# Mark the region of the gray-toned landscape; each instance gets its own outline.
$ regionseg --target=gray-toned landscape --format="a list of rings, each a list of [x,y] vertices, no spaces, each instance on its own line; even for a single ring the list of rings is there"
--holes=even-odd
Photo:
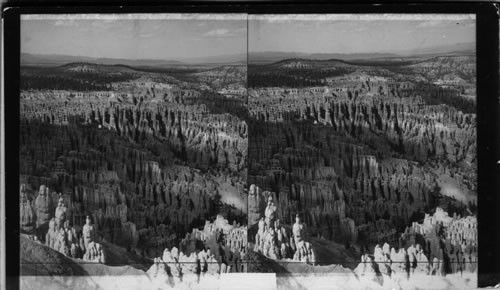
[[[21,271],[22,275],[69,276],[135,275],[161,279],[173,287],[195,283],[201,278],[225,273],[246,271],[246,194],[247,126],[244,119],[246,112],[246,33],[240,28],[246,28],[246,18],[212,19],[209,15],[201,19],[186,16],[180,19],[170,19],[167,14],[164,20],[135,19],[51,20],[23,20],[23,32],[27,39],[22,43],[25,50],[45,48],[47,39],[37,40],[34,34],[44,27],[45,36],[55,29],[60,33],[52,40],[55,46],[66,33],[80,34],[79,42],[91,41],[94,46],[78,45],[68,52],[53,50],[56,54],[23,54],[21,74],[20,166],[21,246]],[[144,50],[163,52],[165,61],[140,58]],[[114,58],[108,46],[114,41],[123,45],[122,58]],[[131,26],[137,31],[147,30],[152,36],[142,37],[140,32],[125,36],[123,25]],[[72,280],[72,287],[92,287],[92,279]],[[182,55],[192,41],[201,42],[211,50],[200,46]],[[96,49],[102,50],[102,57],[77,56]],[[235,56],[225,59],[220,56],[228,52]],[[175,39],[177,43],[166,44],[168,39]],[[140,39],[149,43],[136,45]]]
[[[141,15],[92,15],[26,16],[21,22],[20,168],[21,286],[26,289],[44,287],[101,288],[117,287],[113,276],[124,276],[124,288],[221,288],[225,281],[242,273],[276,273],[277,288],[314,288],[334,285],[340,289],[420,289],[425,281],[433,289],[469,289],[477,284],[477,185],[475,20],[473,15],[220,15],[168,14],[154,18]]]
[[[476,60],[474,43],[455,42],[474,38],[474,20],[470,18],[440,19],[422,19],[400,16],[353,20],[325,19],[306,15],[289,19],[283,16],[255,15],[249,21],[248,107],[250,113],[249,128],[248,212],[249,242],[254,251],[263,261],[257,270],[279,272],[284,279],[292,277],[289,273],[302,273],[305,288],[312,287],[311,273],[345,273],[343,282],[351,281],[353,288],[407,288],[426,276],[442,277],[443,286],[464,288],[471,287],[465,281],[477,273],[477,233],[476,210],[477,199],[476,106]]]

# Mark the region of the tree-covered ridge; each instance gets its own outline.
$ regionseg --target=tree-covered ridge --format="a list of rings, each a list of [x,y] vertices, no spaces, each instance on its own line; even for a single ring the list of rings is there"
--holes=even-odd
[[[248,88],[269,87],[283,87],[298,88],[312,86],[319,86],[325,84],[325,78],[345,75],[353,72],[354,69],[342,67],[330,68],[323,70],[312,67],[307,67],[303,68],[297,67],[292,68],[280,66],[270,65],[258,66],[260,65],[250,65],[248,68]]]
[[[57,67],[21,67],[20,90],[63,90],[84,91],[107,90],[111,89],[111,84],[115,82],[123,82],[139,78],[139,75],[129,68],[114,66],[110,66],[106,71],[97,69],[93,65],[85,64],[73,64]]]

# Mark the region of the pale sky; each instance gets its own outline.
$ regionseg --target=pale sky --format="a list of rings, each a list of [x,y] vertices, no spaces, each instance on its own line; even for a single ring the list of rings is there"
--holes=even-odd
[[[247,16],[243,14],[115,14],[100,15],[77,14],[73,15],[23,15],[21,22],[21,51],[25,53],[42,54],[61,54],[79,56],[138,59],[182,60],[182,59],[247,53]],[[413,51],[430,47],[475,42],[475,15],[466,15],[442,14],[438,15],[368,14],[345,14],[325,15],[248,15],[248,47],[250,52],[271,51],[317,53],[379,53]]]
[[[375,14],[363,14],[355,15],[342,14],[333,16],[321,15],[300,15],[296,16],[278,15],[250,15],[249,20],[249,52],[277,51],[284,52],[322,53],[394,53],[418,50],[424,48],[462,43],[475,43],[476,36],[475,29],[475,15],[455,15],[451,14],[417,15],[391,14],[387,15]]]
[[[247,54],[247,20],[245,15],[232,14],[227,17],[220,15],[213,17],[186,16],[177,14],[165,15],[151,19],[145,15],[112,15],[88,17],[80,15],[59,15],[39,16],[26,15],[21,21],[21,49],[22,53],[43,54],[59,54],[81,56],[134,59],[153,59],[174,60],[231,54]]]

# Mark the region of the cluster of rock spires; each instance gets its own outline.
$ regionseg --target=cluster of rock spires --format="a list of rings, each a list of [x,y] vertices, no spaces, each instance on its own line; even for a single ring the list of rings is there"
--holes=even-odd
[[[246,208],[245,198],[247,134],[246,122],[231,113],[212,113],[210,107],[216,106],[197,89],[162,87],[159,83],[137,82],[131,85],[126,83],[116,88],[117,92],[65,92],[23,92],[21,100],[20,167],[21,182],[33,187],[45,184],[60,189],[78,224],[83,225],[85,215],[90,215],[105,240],[151,258],[161,254],[164,248],[174,246],[192,227],[215,215],[219,204],[218,195],[228,207],[234,206],[233,214],[242,216]],[[238,75],[238,69],[232,73]],[[226,82],[232,83],[229,77]]]
[[[342,200],[335,200],[335,196],[332,197],[328,192],[320,192],[319,189],[315,190],[308,196],[308,192],[304,192],[305,187],[301,187],[299,195],[292,187],[292,194],[285,192],[281,192],[277,193],[264,190],[257,186],[251,184],[248,197],[248,212],[249,224],[256,224],[265,211],[266,207],[266,202],[271,196],[276,205],[276,214],[279,218],[282,224],[293,224],[295,219],[296,213],[300,212],[303,220],[308,226],[310,235],[338,241],[343,243],[347,241],[353,243],[357,240],[358,230],[354,223],[354,220],[346,215],[347,210],[346,203]],[[325,203],[318,207],[311,207],[315,201],[323,200]],[[296,201],[299,197],[301,201]],[[326,203],[331,201],[331,205]],[[300,202],[304,202],[301,206]]]
[[[374,249],[373,253],[366,253],[361,256],[361,262],[354,271],[358,276],[370,276],[373,280],[381,279],[382,275],[390,276],[403,276],[411,278],[412,275],[437,275],[441,276],[458,273],[471,273],[477,271],[477,222],[474,216],[459,217],[459,216],[449,217],[447,213],[438,207],[433,215],[426,214],[422,223],[415,222],[400,236],[399,248],[391,247],[387,242],[381,247],[377,244]]]
[[[22,186],[20,195],[21,229],[38,241],[70,257],[105,264],[109,259],[103,241],[108,241],[155,261],[146,274],[174,287],[200,282],[202,277],[233,272],[245,272],[248,268],[248,256],[254,251],[277,261],[296,261],[305,268],[317,265],[318,254],[313,244],[316,238],[351,244],[377,244],[373,254],[363,254],[355,273],[360,276],[410,276],[415,273],[435,275],[476,271],[477,231],[475,217],[449,217],[440,209],[432,216],[426,215],[422,224],[414,222],[420,214],[435,206],[436,193],[444,179],[450,181],[467,196],[476,190],[476,114],[464,113],[449,105],[428,105],[423,97],[438,94],[456,98],[456,90],[437,90],[436,86],[424,86],[383,77],[369,77],[364,73],[325,79],[329,86],[303,89],[250,89],[248,107],[244,103],[240,68],[225,67],[222,71],[210,70],[192,75],[198,82],[192,84],[168,79],[177,85],[155,83],[146,77],[138,81],[111,84],[116,92],[22,92],[21,97],[20,169]],[[242,204],[228,205],[230,214],[247,212],[249,228],[256,228],[256,233],[248,237],[247,227],[229,223],[220,215],[210,222],[221,210],[220,198],[227,198],[231,192]],[[434,67],[418,67],[424,75],[433,74]],[[62,189],[62,194],[51,193],[43,184]],[[40,187],[39,194],[33,197],[30,188]],[[474,66],[467,66],[467,74],[473,74]],[[246,196],[247,168],[250,187]],[[247,248],[249,240],[253,240],[253,248]],[[215,88],[220,94],[207,94]],[[52,202],[63,198],[57,207]]]
[[[328,125],[335,134],[352,137],[364,141],[372,142],[377,138],[375,134],[382,133],[390,145],[400,153],[410,155],[419,161],[428,158],[438,158],[456,162],[464,161],[472,163],[475,159],[475,139],[476,133],[475,114],[466,114],[447,105],[427,106],[420,97],[400,98],[381,96],[362,97],[361,92],[359,97],[355,100],[351,99],[346,95],[319,94],[307,93],[270,99],[264,91],[253,92],[249,98],[257,120],[272,121],[313,120],[317,124]],[[461,148],[454,149],[455,142],[461,142]]]
[[[39,120],[52,125],[70,125],[76,122],[93,125],[115,131],[118,135],[138,142],[151,137],[157,138],[167,145],[182,158],[188,162],[196,164],[198,168],[228,166],[234,171],[240,171],[244,169],[246,158],[246,123],[237,117],[230,114],[211,114],[206,105],[200,104],[187,105],[177,102],[160,103],[146,100],[142,103],[136,105],[125,102],[112,102],[105,98],[89,98],[84,101],[77,99],[71,99],[63,101],[48,96],[40,100],[21,100],[21,109],[23,113],[23,117],[29,120]]]
[[[449,105],[427,105],[419,95],[421,89],[408,84],[391,82],[384,80],[373,81],[374,77],[359,76],[342,82],[335,79],[330,87],[295,89],[267,88],[249,90],[249,166],[248,183],[257,185],[264,190],[276,192],[274,197],[285,223],[292,223],[294,212],[304,212],[303,219],[309,226],[311,234],[342,243],[364,240],[369,243],[398,240],[397,231],[401,230],[412,221],[412,217],[427,209],[435,207],[435,199],[438,194],[448,194],[465,203],[475,200],[476,184],[476,114],[464,113]],[[253,222],[252,211],[257,206],[262,211],[262,200],[251,201],[255,197],[249,196],[249,217]],[[403,97],[399,96],[403,91],[411,95]]]
[[[191,233],[187,233],[185,238],[181,240],[179,247],[165,248],[161,257],[154,257],[154,263],[147,272],[149,276],[156,279],[161,278],[165,279],[166,284],[172,287],[197,283],[206,276],[216,276],[224,273],[241,272],[246,272],[247,267],[245,259],[247,248],[247,227],[238,225],[234,221],[233,225],[229,224],[222,216],[218,215],[214,222],[207,221],[202,230],[194,228]]]
[[[205,247],[209,249],[216,260],[230,268],[235,272],[243,272],[245,268],[244,260],[247,252],[247,227],[239,225],[234,221],[232,225],[228,223],[227,219],[223,218],[220,214],[212,223],[207,220],[202,230],[194,228],[191,233],[187,233],[185,238],[180,241],[179,245],[180,249],[187,255],[199,250],[199,242],[202,242]]]
[[[219,264],[209,250],[207,251],[203,250],[197,253],[192,253],[188,257],[181,252],[174,246],[171,250],[165,249],[162,257],[154,258],[154,265],[146,272],[150,277],[158,279],[163,277],[166,283],[164,284],[174,287],[180,284],[189,284],[199,281],[201,275],[218,275],[227,271],[228,269],[225,264]]]
[[[41,184],[38,194],[34,200],[30,200],[27,194],[25,185],[21,183],[20,192],[20,214],[21,218],[20,225],[21,230],[26,234],[30,235],[32,239],[45,245],[69,257],[82,259],[89,262],[106,263],[106,255],[104,247],[98,242],[99,238],[89,216],[87,216],[85,225],[80,229],[70,225],[68,209],[65,204],[63,197],[59,197],[57,207],[53,207],[52,200],[49,194],[49,188]]]
[[[26,186],[22,184],[20,190],[20,214],[21,218],[20,225],[22,231],[32,237],[32,239],[60,252],[69,257],[82,259],[91,262],[106,263],[106,252],[104,246],[98,242],[103,235],[91,224],[91,217],[87,215],[85,225],[81,228],[70,226],[70,214],[63,198],[59,196],[58,205],[54,208],[52,204],[52,199],[48,194],[49,188],[44,185],[40,186],[39,193],[34,200],[30,200],[27,193]],[[194,227],[191,233],[187,233],[185,238],[180,241],[179,246],[182,251],[173,257],[182,262],[184,258],[189,257],[194,253],[206,263],[218,262],[219,272],[243,272],[246,266],[243,261],[246,254],[247,242],[247,226],[241,226],[235,222],[231,225],[219,214],[213,224],[207,220],[202,231]],[[202,247],[209,250],[200,250],[200,242]],[[165,262],[165,254],[168,250],[164,251],[163,257]],[[172,240],[173,244],[177,240]]]
[[[258,252],[269,258],[280,260],[290,260],[303,262],[314,265],[316,264],[316,253],[310,242],[307,241],[308,235],[305,224],[301,222],[299,214],[296,215],[296,220],[291,229],[281,224],[276,212],[278,207],[274,203],[272,195],[268,192],[261,193],[259,188],[252,184],[249,190],[249,197],[256,198],[256,196],[267,196],[268,201],[264,211],[264,216],[262,216],[260,211],[256,211],[253,207],[251,219],[249,218],[249,225],[254,224],[255,217],[261,216],[257,223],[258,230],[255,236],[255,242],[254,251]],[[252,200],[252,206],[256,203]]]
[[[426,214],[422,223],[414,222],[400,235],[392,228],[390,238],[384,240],[385,236],[379,236],[371,241],[385,243],[382,248],[377,245],[373,257],[366,254],[362,256],[362,262],[369,262],[371,258],[376,262],[393,260],[395,266],[398,270],[393,269],[390,271],[402,271],[407,263],[412,267],[422,273],[455,273],[463,271],[474,271],[477,260],[477,224],[476,217],[472,215],[461,217],[455,213],[451,218],[444,210],[438,207],[433,215]],[[254,241],[255,245],[254,250],[270,258],[277,259],[289,259],[306,262],[314,265],[316,261],[316,253],[311,244],[307,242],[305,227],[297,214],[292,230],[280,224],[283,212],[279,211],[273,200],[273,193],[266,191],[261,191],[259,187],[252,184],[249,191],[249,225],[258,225],[258,230]],[[267,205],[262,211],[259,202],[265,198],[269,199]],[[388,245],[390,244],[401,249],[398,251]]]
[[[426,214],[422,224],[414,223],[409,227],[405,231],[401,236],[400,244],[417,243],[421,243],[423,250],[430,258],[433,261],[437,260],[441,265],[443,273],[453,273],[465,271],[474,271],[477,266],[477,220],[475,216],[470,215],[463,217],[455,214],[451,217],[439,207],[433,215]]]

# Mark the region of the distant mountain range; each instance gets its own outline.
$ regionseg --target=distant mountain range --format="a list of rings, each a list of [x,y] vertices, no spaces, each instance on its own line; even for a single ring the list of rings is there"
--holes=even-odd
[[[87,63],[91,63],[107,65],[113,65],[118,64],[136,67],[161,67],[174,66],[197,65],[208,65],[212,64],[216,65],[235,64],[246,64],[246,54],[223,55],[200,58],[194,58],[178,60],[139,59],[106,58],[98,58],[83,56],[61,55],[54,54],[48,55],[39,54],[21,53],[21,65],[32,65],[57,66],[72,63],[78,63],[82,62]]]
[[[39,54],[21,53],[21,65],[35,65],[56,66],[71,63],[82,62],[109,65],[121,64],[136,67],[163,67],[193,65],[226,65],[231,64],[243,65],[247,63],[247,54],[233,54],[172,60],[146,59],[94,58],[96,57],[64,55],[49,54],[47,55]],[[437,46],[429,48],[417,49],[395,53],[313,53],[268,51],[264,52],[250,52],[248,56],[248,62],[252,64],[267,64],[277,62],[286,59],[293,59],[297,58],[302,59],[325,60],[333,59],[346,60],[370,60],[388,58],[415,57],[420,57],[424,56],[429,57],[440,55],[450,55],[471,54],[475,53],[475,43],[457,43],[459,44]]]
[[[315,53],[311,54],[298,52],[279,52],[275,51],[259,52],[250,52],[248,58],[250,64],[263,64],[274,63],[286,59],[303,59],[326,60],[332,59],[347,60],[369,60],[385,58],[394,58],[424,56],[430,57],[440,55],[450,55],[471,54],[475,53],[475,43],[461,43],[453,45],[447,45],[437,46],[429,48],[417,49],[395,53],[325,53]]]
[[[278,62],[282,60],[291,59],[300,59],[323,60],[328,60],[333,59],[346,60],[369,59],[377,58],[400,57],[400,56],[396,54],[386,53],[360,53],[350,54],[328,53],[319,53],[311,54],[295,52],[257,52],[255,53],[250,53],[248,58],[250,64],[266,64]]]

